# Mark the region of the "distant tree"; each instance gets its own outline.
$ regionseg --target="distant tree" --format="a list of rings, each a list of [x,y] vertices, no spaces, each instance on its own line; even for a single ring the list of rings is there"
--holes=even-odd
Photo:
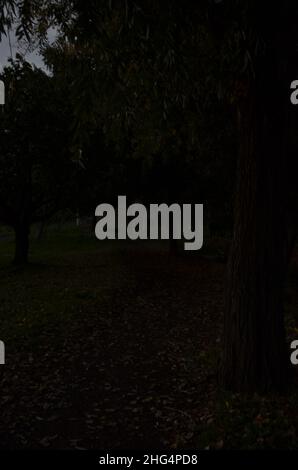
[[[74,171],[74,166],[71,162],[69,148],[69,126],[68,121],[66,99],[56,87],[54,79],[48,76],[42,71],[23,61],[19,60],[5,68],[1,76],[6,86],[6,104],[0,115],[0,133],[1,137],[0,158],[0,219],[2,223],[9,225],[14,228],[16,244],[14,263],[21,264],[28,262],[29,239],[30,225],[46,219],[55,213],[65,202],[69,198],[70,184]]]

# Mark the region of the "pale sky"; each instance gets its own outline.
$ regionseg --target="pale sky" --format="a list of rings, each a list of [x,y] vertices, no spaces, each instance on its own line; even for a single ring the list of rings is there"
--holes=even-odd
[[[11,53],[9,44],[9,40],[7,36],[2,36],[0,44],[0,70],[7,64],[7,60],[11,57]],[[42,58],[37,51],[25,54],[25,59],[29,62],[34,63],[38,67],[45,68]],[[13,57],[15,57],[15,55],[18,51],[23,54],[26,50],[26,47],[18,45],[17,40],[13,31],[11,31],[10,34],[11,46]],[[49,32],[49,38],[50,42],[54,40],[56,34],[54,30]]]

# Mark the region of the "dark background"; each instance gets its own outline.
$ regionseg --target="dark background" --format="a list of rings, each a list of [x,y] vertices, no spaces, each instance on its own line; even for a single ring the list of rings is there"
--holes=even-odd
[[[6,88],[6,104],[0,111],[0,337],[6,346],[6,364],[0,370],[0,447],[4,449],[139,449],[144,448],[183,449],[296,449],[298,441],[297,374],[290,360],[290,343],[297,338],[297,253],[295,249],[297,202],[297,145],[298,111],[290,102],[290,83],[298,77],[298,49],[297,8],[294,1],[268,2],[226,0],[194,2],[141,0],[81,1],[0,1],[0,28],[3,56],[11,56],[0,74]],[[117,204],[117,195],[126,195],[130,203],[204,203],[204,246],[199,252],[184,252],[183,241],[97,241],[94,234],[96,206],[102,202]]]

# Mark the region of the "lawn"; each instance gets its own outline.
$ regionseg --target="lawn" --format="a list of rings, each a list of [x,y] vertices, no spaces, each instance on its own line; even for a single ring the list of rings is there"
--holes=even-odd
[[[242,396],[221,391],[217,384],[217,370],[220,354],[223,313],[223,285],[225,262],[206,248],[202,256],[170,256],[166,246],[158,243],[99,242],[79,230],[68,229],[59,231],[49,231],[41,242],[32,241],[31,265],[25,268],[15,268],[10,265],[13,247],[11,234],[2,234],[0,242],[0,318],[1,322],[0,337],[6,344],[6,365],[0,367],[1,401],[0,444],[2,448],[61,448],[70,449],[111,448],[199,448],[293,448],[298,446],[297,384],[293,383],[288,393],[282,396]],[[298,266],[294,259],[287,287],[287,321],[289,340],[295,338],[297,319],[297,293]]]

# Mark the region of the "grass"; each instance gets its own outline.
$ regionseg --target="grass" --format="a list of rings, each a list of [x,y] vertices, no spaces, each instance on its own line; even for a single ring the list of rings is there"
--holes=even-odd
[[[99,242],[79,229],[67,227],[59,231],[50,229],[41,242],[31,241],[31,264],[25,268],[12,267],[13,242],[11,234],[4,233],[0,242],[0,316],[1,326],[0,339],[6,342],[7,362],[1,372],[0,405],[1,409],[0,440],[2,448],[184,448],[298,448],[297,392],[295,387],[285,396],[247,396],[227,393],[219,389],[216,378],[223,318],[223,285],[224,265],[217,257],[218,249],[223,250],[223,242],[208,245],[203,256],[170,256],[166,244],[121,242]],[[296,268],[294,263],[288,285],[287,317],[290,331],[296,332]]]

